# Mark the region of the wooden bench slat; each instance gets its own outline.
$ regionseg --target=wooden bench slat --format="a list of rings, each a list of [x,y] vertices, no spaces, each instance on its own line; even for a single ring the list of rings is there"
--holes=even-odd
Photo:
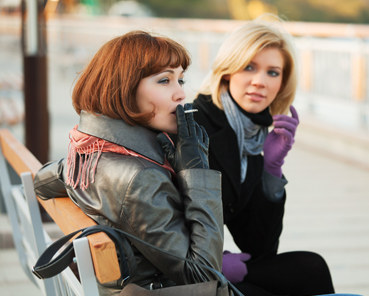
[[[89,243],[95,271],[96,277],[100,283],[105,283],[119,279],[120,275],[120,271],[114,242],[104,233],[97,233],[88,236]],[[64,234],[68,234],[81,228],[96,225],[96,222],[83,213],[81,209],[76,206],[68,197],[63,198],[57,198],[44,201],[38,198],[39,202],[57,225],[58,225]],[[3,155],[19,176],[22,172],[31,172],[33,178],[42,165],[28,149],[13,136],[9,130],[5,129],[0,129],[0,144]]]

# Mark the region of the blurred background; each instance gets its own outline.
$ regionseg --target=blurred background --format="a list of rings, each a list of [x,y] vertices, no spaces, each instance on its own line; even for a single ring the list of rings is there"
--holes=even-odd
[[[306,249],[318,252],[325,257],[332,269],[333,279],[338,292],[354,292],[369,295],[369,165],[369,0],[142,0],[138,1],[92,0],[0,0],[0,128],[9,128],[43,162],[63,157],[67,152],[69,131],[79,120],[71,104],[71,93],[78,74],[102,44],[114,37],[135,29],[141,29],[171,37],[185,46],[191,54],[192,64],[186,74],[186,88],[188,102],[194,99],[198,88],[209,70],[216,53],[227,33],[238,26],[266,12],[278,14],[285,21],[284,26],[293,36],[297,55],[299,86],[294,105],[299,112],[301,123],[297,133],[295,147],[289,154],[283,169],[289,181],[285,224],[280,251]],[[14,280],[5,272],[5,280],[0,280],[0,289]],[[226,232],[226,249],[237,250]],[[5,264],[1,256],[2,248],[0,252],[0,265]],[[19,282],[13,286],[19,292]]]

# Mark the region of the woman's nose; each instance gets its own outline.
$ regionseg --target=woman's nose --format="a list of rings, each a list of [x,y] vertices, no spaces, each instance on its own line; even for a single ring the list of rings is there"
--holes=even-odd
[[[254,75],[252,80],[252,84],[256,86],[261,87],[265,86],[265,77],[264,73],[259,72]]]
[[[180,101],[184,100],[186,96],[184,90],[182,86],[179,86],[176,90],[174,94],[173,95],[173,100],[176,101]]]

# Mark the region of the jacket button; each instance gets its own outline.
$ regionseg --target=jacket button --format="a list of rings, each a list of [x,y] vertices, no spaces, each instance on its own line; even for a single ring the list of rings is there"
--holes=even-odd
[[[229,204],[228,207],[230,213],[233,214],[235,213],[235,211],[232,204]]]

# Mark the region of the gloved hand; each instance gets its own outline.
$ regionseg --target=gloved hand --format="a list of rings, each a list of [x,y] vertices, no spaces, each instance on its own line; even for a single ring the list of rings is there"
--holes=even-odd
[[[284,158],[285,158],[288,152],[292,147],[294,140],[296,129],[299,123],[299,120],[297,112],[291,104],[290,109],[292,117],[285,115],[273,115],[273,121],[274,129],[268,134],[264,143],[264,168],[266,172],[277,177],[282,177],[282,170],[281,168],[284,162]]]
[[[178,131],[177,136],[176,147],[174,147],[172,143],[165,134],[161,133],[157,136],[158,143],[162,146],[167,159],[173,168],[175,172],[178,172],[185,169],[200,168],[209,169],[208,156],[208,152],[209,138],[204,128],[196,123],[194,119],[193,113],[189,113],[185,114],[184,111],[192,108],[192,104],[185,104],[185,106],[178,105],[176,111]]]
[[[232,253],[228,251],[224,251],[223,254],[223,259],[222,272],[227,279],[232,283],[238,283],[242,281],[247,274],[248,273],[246,264],[245,262],[249,260],[251,257],[251,255],[247,253]]]

